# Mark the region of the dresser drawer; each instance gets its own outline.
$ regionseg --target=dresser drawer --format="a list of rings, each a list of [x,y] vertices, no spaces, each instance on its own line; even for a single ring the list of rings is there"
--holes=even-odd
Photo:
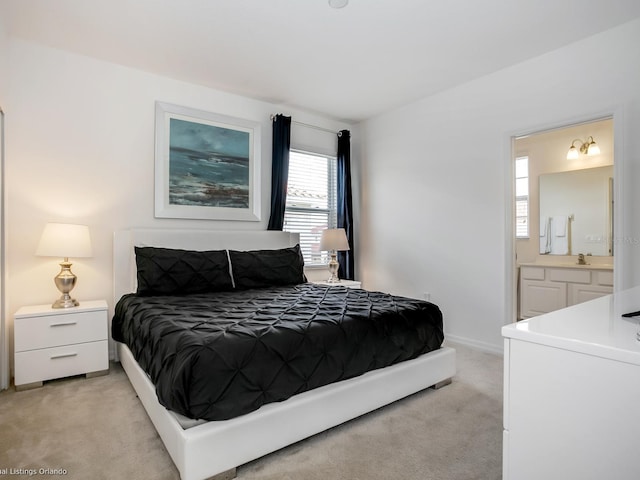
[[[16,386],[58,378],[105,370],[109,369],[107,339],[102,341],[28,351],[15,353],[15,384]]]
[[[22,352],[36,349],[104,340],[108,339],[107,324],[107,313],[104,309],[95,311],[73,312],[51,315],[33,316],[21,318],[16,316],[14,323],[15,341],[15,352]]]

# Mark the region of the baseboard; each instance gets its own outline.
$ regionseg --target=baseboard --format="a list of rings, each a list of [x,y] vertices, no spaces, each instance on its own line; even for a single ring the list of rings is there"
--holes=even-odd
[[[455,335],[445,333],[445,341],[447,340],[482,351],[486,352],[500,355],[504,355],[504,346],[502,343],[499,347],[493,344],[488,343]]]

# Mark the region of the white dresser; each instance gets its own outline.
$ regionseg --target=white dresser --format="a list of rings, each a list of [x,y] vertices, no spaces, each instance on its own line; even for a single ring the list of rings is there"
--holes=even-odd
[[[502,332],[505,344],[504,381],[503,480],[600,480],[605,479],[636,480],[640,477],[640,343],[637,339],[639,316],[635,319],[623,319],[621,313],[640,310],[640,286],[631,290],[603,297],[503,327]]]
[[[55,309],[48,305],[22,307],[14,314],[15,384],[17,390],[41,386],[43,381],[57,378],[82,374],[94,375],[107,373],[109,368],[108,357],[108,330],[107,305],[104,300],[82,302],[78,307]]]

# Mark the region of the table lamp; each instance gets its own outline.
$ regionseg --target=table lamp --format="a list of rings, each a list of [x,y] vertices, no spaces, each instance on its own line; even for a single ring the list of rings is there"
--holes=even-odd
[[[70,270],[71,264],[68,257],[92,257],[90,235],[88,226],[81,225],[54,223],[47,223],[44,229],[36,252],[37,256],[51,256],[65,258],[60,264],[61,270],[54,280],[56,286],[63,295],[53,303],[52,308],[66,308],[78,306],[79,302],[71,297],[69,293],[75,286],[77,278]]]
[[[337,261],[337,251],[345,251],[350,249],[349,246],[345,231],[343,228],[336,228],[334,229],[327,229],[322,232],[320,244],[320,250],[326,251],[330,251],[330,260],[328,266],[330,273],[330,277],[327,281],[331,283],[341,282],[338,276],[339,263]]]

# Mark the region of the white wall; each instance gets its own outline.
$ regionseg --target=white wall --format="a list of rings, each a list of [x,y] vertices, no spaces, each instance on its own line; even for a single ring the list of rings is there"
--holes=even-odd
[[[294,119],[332,129],[355,128],[328,119],[75,55],[13,39],[9,40],[8,95],[2,106],[7,114],[7,155],[8,313],[26,304],[47,303],[59,296],[51,279],[58,271],[57,261],[33,255],[43,226],[47,221],[72,221],[91,225],[95,257],[74,260],[74,269],[80,280],[73,294],[80,299],[111,298],[111,240],[113,230],[133,226],[237,229],[264,229],[268,216],[271,129],[268,114],[279,112],[294,115]],[[366,286],[420,298],[425,291],[443,309],[447,334],[492,349],[501,349],[500,327],[511,320],[506,313],[510,210],[506,188],[510,178],[509,137],[615,113],[617,163],[624,164],[624,228],[616,251],[630,259],[621,279],[626,287],[640,283],[640,220],[631,214],[640,204],[640,194],[634,185],[640,178],[640,89],[640,59],[626,53],[640,43],[640,21],[636,21],[552,53],[423,100],[363,123],[360,134],[366,136],[362,146],[352,136],[356,183],[354,190],[361,217],[355,219],[359,272]],[[258,121],[263,124],[262,171],[263,219],[260,223],[163,220],[153,219],[153,107],[158,100]],[[311,134],[291,141],[302,146],[320,137]],[[586,72],[585,64],[599,66]]]
[[[444,312],[446,332],[450,337],[497,351],[502,349],[500,327],[513,320],[507,312],[512,241],[510,201],[511,163],[510,140],[512,136],[614,114],[614,128],[616,132],[616,164],[625,197],[622,201],[624,212],[619,221],[623,229],[617,237],[616,254],[628,260],[617,288],[640,284],[640,217],[631,214],[640,207],[640,135],[640,56],[632,54],[640,43],[640,24],[638,20],[548,54],[374,118],[363,124],[361,242],[360,272],[365,286],[418,297],[427,291]]]
[[[7,6],[5,3],[0,3],[0,107],[6,99],[6,94],[8,74],[8,46],[9,42],[8,33],[8,26],[6,22],[7,15],[5,13]]]
[[[8,61],[8,47],[9,41],[7,31],[8,26],[5,20],[7,16],[4,13],[7,8],[6,4],[0,2],[0,108],[4,109],[4,103],[7,97]],[[7,366],[9,362],[9,358],[8,337],[4,320],[6,315],[3,295],[0,293],[0,386],[0,390],[8,387],[9,379]],[[4,270],[0,265],[0,292],[2,292],[5,285]],[[5,229],[0,220],[0,244],[4,241]],[[4,192],[2,176],[0,176],[0,199],[4,198]],[[5,203],[0,201],[0,207]],[[4,261],[0,258],[0,262]]]
[[[233,230],[265,229],[268,221],[271,171],[271,113],[291,114],[294,120],[338,131],[351,126],[327,118],[194,85],[26,42],[12,38],[10,42],[10,94],[5,107],[8,119],[7,177],[8,283],[7,296],[9,314],[24,305],[50,303],[60,295],[52,280],[59,270],[58,259],[35,257],[36,246],[45,223],[52,221],[89,224],[95,256],[88,259],[72,259],[74,273],[80,278],[72,296],[80,299],[106,298],[112,309],[112,231],[133,226],[159,228],[208,228]],[[256,121],[262,123],[262,220],[258,222],[243,222],[154,219],[154,104],[156,100]],[[335,152],[336,136],[322,132],[307,132],[298,127],[292,133],[292,141],[300,145]]]

